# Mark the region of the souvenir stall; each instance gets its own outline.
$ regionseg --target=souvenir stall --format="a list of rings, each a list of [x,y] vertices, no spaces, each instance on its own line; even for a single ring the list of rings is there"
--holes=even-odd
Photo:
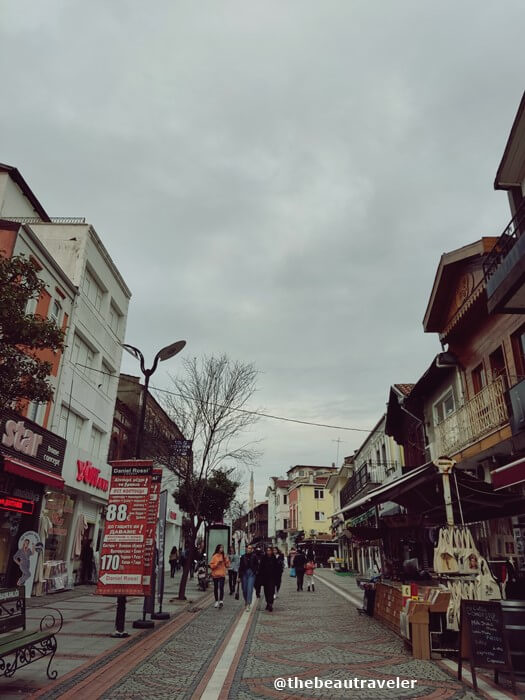
[[[495,492],[490,485],[454,468],[453,460],[443,460],[413,469],[394,481],[376,488],[343,510],[343,517],[356,516],[381,503],[392,501],[405,508],[407,513],[381,518],[378,524],[381,558],[381,577],[372,585],[375,595],[373,616],[404,638],[416,658],[430,659],[432,653],[445,655],[457,652],[461,600],[489,601],[505,599],[505,566],[498,569],[501,579],[496,578],[494,566],[489,566],[487,546],[479,547],[476,537],[488,520],[516,515],[525,509],[523,499],[515,495]]]

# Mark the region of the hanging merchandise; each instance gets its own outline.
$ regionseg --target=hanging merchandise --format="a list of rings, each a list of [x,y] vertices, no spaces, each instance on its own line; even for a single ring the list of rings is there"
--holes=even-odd
[[[459,563],[459,572],[463,574],[477,574],[479,571],[479,565],[480,555],[474,543],[472,535],[468,527],[457,529],[457,539],[461,544],[461,548],[458,559]]]
[[[459,624],[461,600],[461,595],[459,581],[448,581],[447,587],[450,592],[450,596],[449,603],[446,614],[446,625],[449,630],[459,631]]]
[[[453,528],[445,527],[440,529],[438,543],[434,551],[434,570],[438,573],[443,574],[458,573],[458,562],[456,558],[453,543]]]
[[[502,599],[502,593],[499,584],[492,574],[487,562],[484,558],[480,558],[479,565],[479,574],[476,578],[476,599],[485,601]]]

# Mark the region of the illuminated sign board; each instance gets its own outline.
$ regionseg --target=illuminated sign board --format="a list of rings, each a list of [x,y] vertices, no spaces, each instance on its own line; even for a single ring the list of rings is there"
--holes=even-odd
[[[33,514],[34,510],[34,502],[29,500],[6,495],[7,494],[0,494],[0,510],[7,510],[29,515]]]

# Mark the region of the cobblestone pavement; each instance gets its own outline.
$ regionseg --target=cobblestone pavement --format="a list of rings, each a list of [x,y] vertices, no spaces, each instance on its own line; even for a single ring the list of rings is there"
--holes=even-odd
[[[318,697],[399,698],[466,699],[480,697],[435,663],[413,659],[405,649],[402,641],[374,620],[358,614],[354,606],[318,582],[315,593],[296,592],[294,580],[285,576],[281,593],[272,614],[262,610],[262,604],[254,615],[246,638],[234,663],[235,673],[230,676],[221,693],[213,697],[246,700],[257,698],[311,698]],[[222,640],[240,613],[239,603],[227,597],[225,608],[218,611],[211,605],[160,649],[130,672],[103,695],[104,699],[123,698],[183,698],[212,697],[203,693],[203,677],[217,661],[217,654]],[[415,689],[392,689],[324,690],[288,688],[283,692],[274,688],[275,678],[297,678],[298,682],[316,678],[337,680],[352,679],[391,679],[397,677],[417,681]]]

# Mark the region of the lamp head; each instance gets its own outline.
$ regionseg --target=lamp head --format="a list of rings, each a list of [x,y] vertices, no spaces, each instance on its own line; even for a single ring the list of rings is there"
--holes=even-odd
[[[128,344],[122,343],[121,345],[124,350],[134,357],[140,361],[141,357],[141,354],[139,350],[135,347]]]
[[[172,357],[180,352],[184,348],[186,344],[186,340],[180,340],[162,349],[158,354],[159,360],[164,361]]]

